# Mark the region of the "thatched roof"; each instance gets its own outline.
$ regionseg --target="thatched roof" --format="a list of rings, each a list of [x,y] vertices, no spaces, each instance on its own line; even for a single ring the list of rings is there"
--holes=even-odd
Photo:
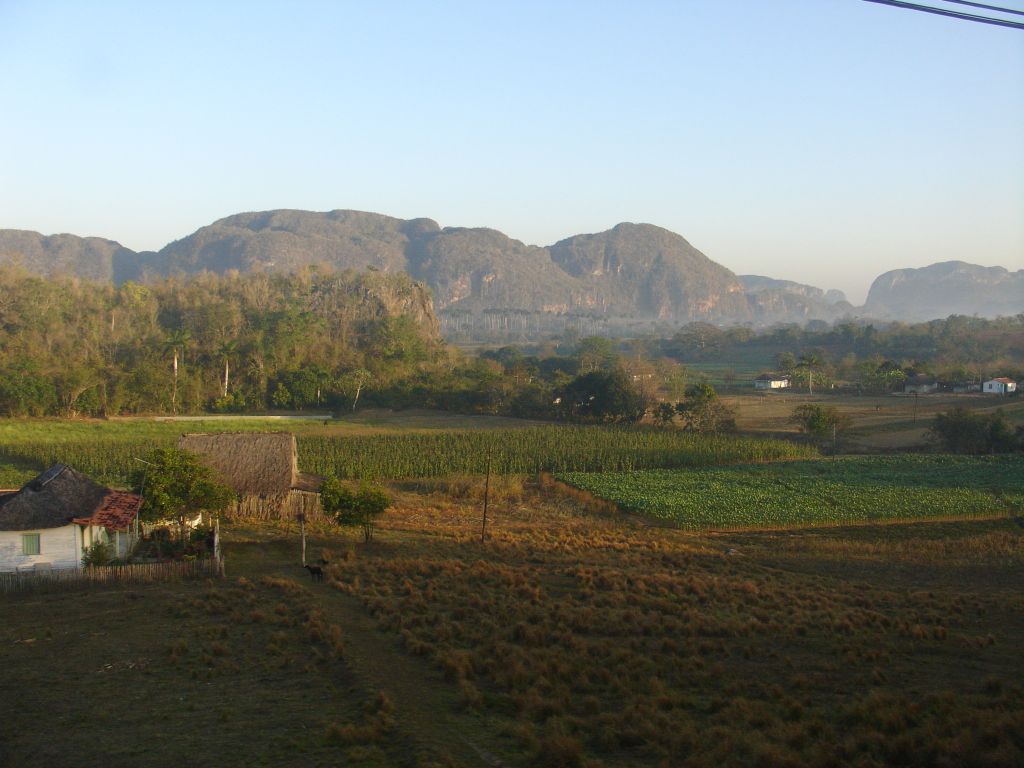
[[[137,495],[112,490],[98,484],[86,476],[63,464],[57,464],[32,480],[17,492],[0,496],[0,530],[29,530],[61,527],[72,523],[100,525],[123,528],[133,519],[142,501]]]
[[[294,488],[316,490],[318,477],[298,473],[296,442],[293,434],[284,432],[267,433],[185,434],[179,441],[178,447],[199,454],[205,462],[220,474],[224,482],[240,494],[253,494],[268,495],[285,493]]]

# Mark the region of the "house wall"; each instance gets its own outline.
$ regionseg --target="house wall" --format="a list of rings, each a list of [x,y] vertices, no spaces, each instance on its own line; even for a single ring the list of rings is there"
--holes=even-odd
[[[0,531],[0,571],[30,570],[35,564],[48,564],[54,568],[79,568],[81,563],[81,550],[79,526],[73,524],[57,528],[22,531]],[[22,554],[22,533],[40,533],[40,554],[28,556]]]
[[[755,380],[755,389],[776,389],[787,388],[790,386],[790,382],[785,380],[773,380],[769,381],[761,380]]]
[[[983,392],[990,394],[1008,394],[1014,391],[1017,388],[1015,382],[1006,383],[992,380],[994,381],[986,381],[983,386]]]

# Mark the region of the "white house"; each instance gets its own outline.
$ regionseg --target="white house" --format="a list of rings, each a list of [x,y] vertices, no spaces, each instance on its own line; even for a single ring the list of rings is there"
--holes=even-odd
[[[771,390],[791,387],[791,379],[788,375],[784,375],[772,373],[763,373],[754,380],[755,389],[764,389]]]
[[[56,464],[17,491],[0,493],[0,572],[80,568],[83,554],[93,543],[100,541],[110,544],[115,556],[123,557],[129,552],[136,538],[131,529],[143,501],[138,495],[108,489],[63,464]]]
[[[988,394],[995,394],[1006,395],[1015,392],[1018,384],[1009,378],[1003,377],[998,377],[984,382],[982,392]]]

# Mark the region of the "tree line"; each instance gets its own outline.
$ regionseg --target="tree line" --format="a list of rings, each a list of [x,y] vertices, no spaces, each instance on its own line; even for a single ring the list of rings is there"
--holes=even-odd
[[[441,366],[448,352],[437,336],[427,294],[407,276],[370,272],[321,273],[310,269],[294,275],[256,274],[200,275],[190,279],[170,278],[143,285],[129,282],[118,287],[74,279],[43,279],[10,266],[0,268],[0,416],[98,416],[145,413],[239,412],[271,408],[300,409],[354,400],[370,381],[380,389],[417,370]]]

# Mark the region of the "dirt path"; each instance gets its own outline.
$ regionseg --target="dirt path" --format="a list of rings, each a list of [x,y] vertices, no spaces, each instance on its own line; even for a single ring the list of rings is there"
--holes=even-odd
[[[260,545],[247,555],[241,551],[249,547],[236,545],[231,570],[232,576],[255,578],[268,575],[288,578],[310,589],[317,598],[329,621],[342,629],[346,660],[352,672],[367,691],[383,691],[393,703],[398,732],[415,745],[418,764],[471,768],[511,768],[513,764],[493,753],[501,747],[494,732],[480,716],[471,712],[458,711],[458,691],[427,659],[411,656],[402,647],[396,635],[378,629],[373,618],[366,613],[358,599],[339,590],[330,584],[311,583],[302,570],[291,562],[293,554],[282,547]]]

